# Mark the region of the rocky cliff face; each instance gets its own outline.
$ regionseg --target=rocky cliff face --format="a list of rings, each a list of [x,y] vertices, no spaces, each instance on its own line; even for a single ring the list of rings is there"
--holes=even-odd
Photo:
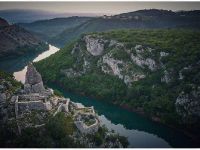
[[[3,26],[4,27],[0,28],[0,42],[1,40],[0,47],[0,57],[13,56],[18,55],[22,55],[27,52],[35,52],[40,50],[44,50],[47,47],[44,42],[31,33],[20,27],[16,25],[9,25],[5,22],[1,21],[1,26]]]
[[[153,55],[152,51],[154,50],[153,48],[141,45],[136,44],[133,48],[127,48],[124,43],[111,39],[107,39],[102,36],[91,34],[89,35],[85,35],[82,39],[82,42],[76,43],[74,47],[71,52],[72,56],[73,56],[77,59],[74,65],[74,67],[70,68],[62,69],[61,72],[67,76],[71,78],[80,76],[86,74],[90,71],[92,66],[95,65],[99,67],[103,73],[116,76],[123,81],[126,85],[130,86],[134,82],[145,78],[146,74],[144,70],[147,67],[150,72],[160,68],[160,62],[156,60],[152,57]],[[159,57],[164,57],[166,56],[163,51]],[[82,70],[76,67],[82,65]],[[120,55],[124,56],[123,59]]]
[[[41,76],[37,71],[33,65],[32,63],[29,63],[27,67],[27,69],[25,81],[25,86],[24,84],[25,89],[24,89],[26,93],[41,93],[45,91],[45,89],[43,85],[43,82]]]
[[[91,53],[93,56],[97,56],[101,55],[104,49],[105,41],[99,37],[95,38],[97,37],[93,37],[90,35],[88,35],[84,37],[85,43],[86,43],[87,51]]]
[[[66,76],[71,78],[75,77],[79,77],[85,74],[91,70],[92,65],[97,65],[103,73],[111,75],[116,76],[121,80],[129,87],[131,86],[133,82],[146,78],[147,75],[155,72],[159,70],[163,70],[163,76],[161,76],[160,81],[169,84],[173,78],[171,75],[171,71],[166,68],[165,64],[163,64],[162,59],[168,57],[170,54],[167,52],[162,51],[158,52],[153,48],[146,45],[138,44],[134,46],[127,48],[125,43],[112,39],[107,39],[102,36],[93,34],[84,36],[82,40],[85,45],[82,45],[80,43],[76,43],[76,54],[74,48],[71,53],[71,54],[78,59],[78,57],[84,57],[84,61],[79,59],[78,63],[82,62],[82,66],[84,69],[84,64],[85,60],[89,64],[85,70],[80,72],[81,71],[75,72],[72,68],[63,70]],[[177,98],[175,104],[177,112],[182,116],[184,122],[187,122],[189,119],[194,121],[193,123],[198,120],[199,116],[199,96],[198,92],[193,91],[192,93],[188,94],[180,94]],[[179,80],[183,80],[182,70],[179,73]],[[85,52],[84,46],[85,46],[88,53]],[[95,62],[97,64],[92,64]],[[76,63],[73,65],[76,66]]]
[[[194,123],[199,121],[200,119],[200,88],[199,86],[196,90],[194,89],[190,92],[189,93],[185,93],[182,91],[179,95],[176,100],[176,106],[177,112],[181,115],[184,122],[187,123]]]
[[[55,132],[61,135],[67,136],[70,143],[74,143],[74,145],[68,145],[65,147],[74,147],[77,142],[80,143],[79,148],[83,146],[86,147],[124,147],[121,143],[118,135],[114,133],[109,131],[101,125],[97,115],[93,107],[78,107],[78,105],[67,98],[61,97],[54,95],[53,90],[44,88],[43,83],[41,76],[34,67],[32,63],[29,63],[27,69],[26,77],[26,81],[23,89],[21,88],[21,84],[15,81],[11,75],[0,72],[0,129],[1,133],[1,138],[5,138],[2,142],[0,146],[7,147],[8,145],[12,147],[22,147],[15,144],[15,136],[18,140],[26,134],[26,129],[29,131],[34,131],[34,133],[39,133],[37,138],[47,137],[46,132]],[[70,128],[70,133],[62,132],[62,130],[56,130],[48,131],[52,129],[45,126],[47,124],[48,127],[49,120],[57,122],[62,113],[64,117],[58,123],[60,128],[66,129],[66,126]],[[94,141],[95,134],[98,134],[100,128],[104,133],[102,138],[103,140],[101,144],[96,144],[95,139]],[[57,143],[64,142],[60,139],[53,140],[54,135],[51,139],[52,147],[59,147]],[[24,140],[20,143],[26,147],[36,147],[39,145],[33,143],[32,145],[27,144],[28,142],[32,142],[33,138],[32,140],[25,143]],[[42,147],[49,147],[49,143],[44,143]],[[12,136],[11,140],[9,135],[12,131]],[[65,126],[61,126],[61,125],[64,120]],[[112,140],[109,139],[112,137]],[[57,119],[57,115],[59,116]],[[77,126],[77,128],[73,127]]]
[[[2,18],[0,18],[0,29],[5,27],[9,26],[8,22],[6,20]]]

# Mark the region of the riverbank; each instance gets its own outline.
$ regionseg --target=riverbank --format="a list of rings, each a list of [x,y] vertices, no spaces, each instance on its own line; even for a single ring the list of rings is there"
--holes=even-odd
[[[64,91],[68,91],[75,94],[86,97],[90,99],[94,99],[101,102],[110,104],[118,107],[128,111],[131,112],[133,112],[144,118],[145,118],[154,122],[162,125],[168,128],[171,128],[174,132],[178,132],[182,133],[190,139],[191,139],[192,144],[194,148],[197,147],[199,147],[200,145],[198,141],[199,141],[199,139],[198,135],[195,134],[195,132],[191,132],[185,127],[171,124],[163,122],[160,118],[147,114],[142,108],[138,109],[133,108],[125,104],[121,104],[117,103],[114,102],[110,103],[105,100],[103,100],[97,97],[93,96],[89,96],[82,92],[83,93],[78,93],[78,92],[67,89],[65,88],[67,87],[62,86],[55,82],[53,83],[48,82],[50,83],[46,83],[47,85],[60,91],[60,89],[63,89]]]
[[[138,109],[136,109],[132,108],[125,104],[120,104],[112,103],[115,105],[119,106],[124,109],[134,112],[142,116],[143,117],[147,118],[153,121],[161,124],[168,127],[183,133],[187,136],[192,139],[192,141],[197,145],[193,147],[198,147],[200,146],[199,142],[199,138],[198,135],[197,135],[193,132],[186,131],[189,130],[181,126],[177,126],[172,124],[162,122],[160,118],[156,116],[151,116],[146,113],[145,112],[142,108]]]

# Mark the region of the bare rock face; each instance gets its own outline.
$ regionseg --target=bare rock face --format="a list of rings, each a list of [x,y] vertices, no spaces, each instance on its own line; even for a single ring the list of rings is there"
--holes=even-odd
[[[101,55],[104,50],[104,40],[99,38],[95,38],[89,35],[88,35],[84,37],[84,39],[86,43],[87,51],[91,53],[93,56],[97,56]]]
[[[137,45],[135,46],[136,54],[131,54],[131,58],[134,63],[141,67],[147,66],[151,71],[153,71],[157,69],[158,67],[155,61],[156,60],[154,60],[151,58],[145,58],[143,55],[145,52],[151,54],[151,52],[154,50],[149,47],[145,47],[141,45]]]
[[[183,93],[185,92],[180,93],[176,100],[176,109],[178,113],[182,116],[183,122],[190,123],[194,123],[196,121],[200,120],[200,88],[198,88],[198,90],[191,91],[190,93]]]
[[[32,63],[29,63],[27,67],[27,69],[24,88],[25,93],[41,93],[45,91],[45,89],[43,85],[42,77],[41,76],[37,71],[33,65]]]
[[[41,76],[37,71],[31,62],[30,64],[29,62],[27,69],[26,75],[25,84],[31,84],[32,85],[42,82],[42,80]]]

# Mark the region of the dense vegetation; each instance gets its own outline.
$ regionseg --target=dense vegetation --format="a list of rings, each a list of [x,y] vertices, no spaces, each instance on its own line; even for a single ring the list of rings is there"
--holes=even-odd
[[[83,148],[87,146],[85,145],[80,143],[81,138],[75,141],[72,137],[71,137],[74,132],[76,132],[77,129],[71,116],[67,116],[63,113],[58,113],[57,115],[53,117],[49,117],[45,123],[46,123],[43,127],[37,128],[33,128],[29,127],[22,130],[20,135],[16,132],[17,128],[17,122],[15,121],[9,122],[0,126],[0,147],[4,147],[33,148]],[[106,135],[108,131],[106,127],[103,126],[98,128],[100,129],[95,134],[91,134],[85,135],[89,141],[93,142],[98,146],[99,146],[104,143],[102,142],[110,141],[118,139],[123,146],[123,147],[127,147],[129,143],[128,142],[126,137],[120,136],[117,134],[113,134],[110,136],[106,136]]]
[[[128,49],[138,44],[147,45],[155,49],[154,54],[156,60],[158,54],[162,51],[168,52],[169,56],[162,58],[162,61],[166,67],[166,70],[171,70],[170,74],[171,82],[169,83],[161,82],[161,78],[165,69],[161,68],[154,72],[152,72],[147,69],[141,69],[148,74],[146,78],[133,83],[131,87],[127,87],[120,79],[115,76],[104,74],[97,65],[93,65],[91,70],[85,74],[79,77],[69,78],[62,74],[60,70],[72,67],[77,59],[71,53],[74,43],[70,44],[55,54],[48,58],[37,63],[36,66],[41,73],[46,82],[54,83],[58,84],[67,90],[87,95],[88,96],[95,97],[104,100],[131,108],[145,111],[150,116],[158,117],[162,122],[175,124],[179,123],[180,119],[175,110],[175,101],[178,95],[182,91],[186,91],[191,90],[191,85],[196,87],[200,84],[199,67],[197,64],[200,59],[199,42],[200,32],[189,30],[171,30],[167,30],[126,30],[107,32],[99,33],[96,35],[100,35],[107,39],[114,39],[125,44]],[[179,80],[179,71],[188,66],[194,66],[190,74],[191,69],[182,73],[186,76],[183,80]],[[127,56],[119,55],[123,57],[124,61],[126,60]],[[91,59],[95,62],[97,58]]]
[[[0,18],[1,22],[0,23],[0,42],[1,40],[0,47],[0,58],[3,59],[7,59],[7,57],[12,57],[21,56],[28,53],[37,53],[46,50],[48,47],[48,45],[43,41],[37,37],[32,33],[28,31],[23,28],[16,25],[9,25],[5,19]]]
[[[16,126],[16,122],[11,124],[8,124],[3,127],[0,128],[1,137],[0,140],[1,142],[0,147],[30,147],[28,148],[35,147],[40,147],[38,148],[45,147],[84,147],[78,143],[74,142],[74,141],[70,136],[75,129],[74,123],[71,117],[65,117],[65,113],[60,113],[55,116],[56,117],[49,118],[44,127],[40,128],[27,128],[22,130],[22,134],[20,135],[19,135],[12,130],[13,126]],[[11,141],[8,144],[7,141]]]
[[[19,82],[15,80],[14,79],[13,75],[10,74],[0,70],[0,85],[2,85],[6,87],[6,92],[10,93],[10,94],[14,93],[23,86],[22,85],[20,82]],[[0,93],[1,91],[2,90],[4,89],[0,89]],[[6,81],[8,82],[5,82]]]

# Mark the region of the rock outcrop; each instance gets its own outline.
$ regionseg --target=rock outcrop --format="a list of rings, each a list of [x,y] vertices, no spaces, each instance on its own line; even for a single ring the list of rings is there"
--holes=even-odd
[[[131,58],[133,62],[137,64],[139,66],[143,68],[146,66],[152,71],[156,70],[158,67],[154,59],[151,59],[153,58],[142,56],[146,53],[152,54],[150,53],[154,50],[149,47],[144,47],[141,45],[136,45],[135,47],[135,52],[136,52],[135,54],[131,54]]]
[[[41,93],[45,91],[45,89],[43,85],[43,82],[41,76],[37,71],[33,65],[32,63],[29,63],[27,67],[27,69],[24,88],[25,93]]]
[[[95,37],[90,36],[92,35],[88,35],[84,37],[84,38],[86,45],[87,51],[91,53],[93,56],[97,56],[101,55],[104,50],[104,46],[105,42],[104,40],[98,37],[97,38]]]
[[[125,68],[129,68],[130,63],[129,65],[127,62],[123,62],[122,60],[119,60],[112,58],[111,54],[107,54],[102,57],[102,65],[100,60],[99,62],[98,62],[101,67],[101,69],[104,73],[113,75],[118,76],[119,79],[123,80],[125,84],[129,86],[132,82],[137,81],[141,79],[145,78],[145,75],[141,73],[132,71],[129,71]]]
[[[177,112],[181,115],[183,122],[188,123],[193,123],[200,120],[200,88],[199,86],[197,90],[194,90],[189,93],[187,93],[181,92],[177,98],[175,103]]]

